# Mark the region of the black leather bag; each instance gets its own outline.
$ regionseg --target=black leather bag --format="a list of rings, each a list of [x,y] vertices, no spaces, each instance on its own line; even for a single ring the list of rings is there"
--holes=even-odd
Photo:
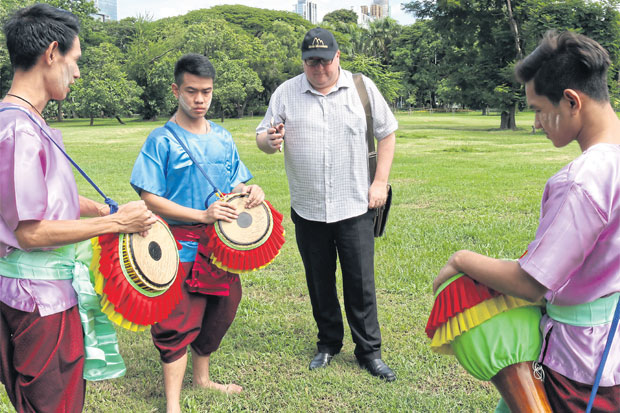
[[[388,218],[392,197],[392,187],[388,183],[388,194],[386,202],[383,206],[375,209],[374,226],[374,237],[380,237],[383,235]]]
[[[373,122],[370,104],[367,92],[361,74],[357,73],[352,76],[365,111],[367,127],[366,136],[368,147],[368,162],[370,183],[373,182],[376,170],[377,160],[377,153],[375,149],[373,130]],[[388,183],[388,194],[386,202],[383,206],[375,209],[374,224],[374,236],[377,237],[383,236],[387,222],[392,199],[392,187]]]

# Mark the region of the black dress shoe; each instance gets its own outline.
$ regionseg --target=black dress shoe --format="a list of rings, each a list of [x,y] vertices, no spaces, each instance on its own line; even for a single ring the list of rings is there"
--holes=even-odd
[[[359,363],[365,369],[372,375],[378,377],[387,381],[388,382],[394,381],[396,378],[396,376],[392,369],[391,369],[380,359],[375,359]]]
[[[329,353],[320,352],[315,355],[309,366],[309,370],[313,370],[319,368],[325,367],[329,365],[333,356],[333,355]]]

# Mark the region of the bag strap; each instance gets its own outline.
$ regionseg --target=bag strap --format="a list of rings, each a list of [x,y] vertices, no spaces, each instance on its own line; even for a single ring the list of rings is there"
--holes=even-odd
[[[170,131],[173,136],[190,158],[192,161],[207,180],[212,187],[213,187],[213,191],[207,196],[207,200],[214,194],[219,198],[223,197],[222,193],[213,182],[209,177],[206,172],[196,160],[193,156],[189,149],[172,128],[166,123],[165,128]]]
[[[353,74],[353,80],[365,111],[367,128],[366,131],[366,137],[368,148],[369,177],[371,184],[374,179],[376,171],[377,161],[377,154],[375,150],[373,120],[371,111],[371,107],[367,91],[361,73]]]
[[[104,198],[104,202],[110,207],[110,214],[115,213],[118,209],[118,203],[105,195],[103,192],[92,180],[79,166],[47,132],[39,122],[25,109],[18,106],[11,106],[0,109],[0,113],[7,110],[18,110],[26,114],[31,121],[40,128],[42,134],[54,144],[62,153],[93,188]]]
[[[586,413],[590,413],[592,409],[594,401],[600,382],[604,368],[613,340],[616,331],[620,320],[620,300],[618,300],[611,325],[606,344],[597,372],[588,404],[587,406]]]

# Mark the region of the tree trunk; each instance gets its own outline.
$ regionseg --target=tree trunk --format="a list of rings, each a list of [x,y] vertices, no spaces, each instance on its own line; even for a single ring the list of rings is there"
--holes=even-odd
[[[509,114],[508,125],[511,130],[516,130],[517,128],[516,121],[516,117],[517,105],[515,102],[510,108]]]
[[[514,18],[512,11],[511,0],[506,0],[507,9],[508,13],[509,23],[514,40],[515,44],[515,48],[517,60],[522,60],[523,56],[522,50],[520,46],[520,37],[516,20]]]
[[[62,122],[63,121],[63,117],[62,106],[63,101],[57,101],[57,120],[58,122]]]
[[[93,126],[94,124],[94,118],[92,115],[90,118],[90,126]]]
[[[119,116],[115,116],[115,117],[120,124],[125,125],[125,123]]]
[[[515,130],[517,129],[516,124],[516,112],[517,106],[515,102],[508,110],[502,110],[501,114],[501,118],[500,129],[504,130],[508,129]]]
[[[501,130],[505,130],[508,129],[509,116],[509,112],[505,110],[502,110],[501,113],[501,119],[500,128]]]

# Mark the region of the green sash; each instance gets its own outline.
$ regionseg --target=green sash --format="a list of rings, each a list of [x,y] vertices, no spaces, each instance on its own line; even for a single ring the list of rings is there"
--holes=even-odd
[[[556,321],[575,326],[586,327],[608,324],[612,322],[614,311],[620,297],[620,292],[604,297],[602,297],[590,302],[568,306],[562,306],[546,303],[547,314]]]
[[[0,274],[5,277],[25,279],[44,280],[72,280],[72,285],[78,297],[78,308],[84,332],[85,360],[83,379],[94,381],[115,378],[123,376],[126,370],[124,362],[120,354],[115,330],[106,315],[102,313],[99,298],[94,289],[89,268],[92,258],[92,247],[90,241],[84,241],[79,243],[69,245],[50,251],[40,251],[26,252],[19,250],[14,250],[7,256],[0,259]]]

